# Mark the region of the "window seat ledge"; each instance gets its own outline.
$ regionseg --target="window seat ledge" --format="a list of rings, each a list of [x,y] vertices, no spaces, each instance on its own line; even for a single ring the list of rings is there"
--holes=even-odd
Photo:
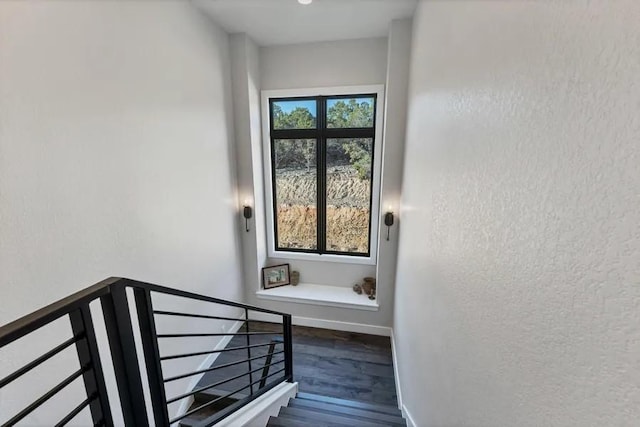
[[[261,299],[326,306],[372,311],[378,311],[379,307],[377,300],[369,300],[367,296],[363,294],[356,294],[351,287],[344,287],[305,283],[301,283],[296,286],[285,286],[269,289],[262,289],[256,292],[256,296]]]

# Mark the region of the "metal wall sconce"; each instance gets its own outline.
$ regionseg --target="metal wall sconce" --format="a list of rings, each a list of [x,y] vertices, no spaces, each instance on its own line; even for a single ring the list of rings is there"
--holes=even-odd
[[[252,210],[251,206],[245,205],[243,209],[243,216],[245,219],[245,226],[246,232],[249,232],[248,221],[252,216]]]
[[[393,226],[394,222],[394,215],[392,211],[390,211],[385,214],[384,219],[384,223],[387,227],[387,235],[386,240],[389,241],[389,239],[390,227]]]

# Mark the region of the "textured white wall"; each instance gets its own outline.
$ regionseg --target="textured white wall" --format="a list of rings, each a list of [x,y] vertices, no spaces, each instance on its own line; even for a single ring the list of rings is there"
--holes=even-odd
[[[164,284],[232,300],[242,300],[237,229],[234,158],[231,146],[230,86],[227,36],[185,2],[63,2],[0,2],[0,302],[0,325],[111,275],[124,276]],[[43,374],[36,382],[0,396],[0,421],[7,415],[10,401],[42,394],[54,380]],[[0,353],[2,370],[20,367],[25,353]],[[50,426],[55,418],[46,411],[30,423]],[[184,342],[166,346],[167,353],[185,348]],[[187,370],[189,366],[169,366],[167,371]]]
[[[422,2],[415,16],[401,230],[394,330],[396,334],[404,404],[419,426],[637,426],[640,419],[640,47],[640,1],[622,0],[582,2],[486,1]]]

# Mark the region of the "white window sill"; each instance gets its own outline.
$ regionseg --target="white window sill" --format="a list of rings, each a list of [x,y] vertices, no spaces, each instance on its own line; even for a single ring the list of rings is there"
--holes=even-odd
[[[269,258],[282,259],[289,259],[322,262],[328,262],[348,264],[375,265],[376,263],[374,256],[365,257],[361,256],[352,256],[328,254],[319,254],[281,251],[276,251],[270,250],[268,254]]]
[[[306,304],[318,305],[372,311],[378,311],[379,307],[377,300],[370,300],[365,294],[357,294],[349,287],[343,287],[314,284],[301,283],[296,286],[285,286],[269,289],[262,289],[256,292],[258,298],[263,299]]]

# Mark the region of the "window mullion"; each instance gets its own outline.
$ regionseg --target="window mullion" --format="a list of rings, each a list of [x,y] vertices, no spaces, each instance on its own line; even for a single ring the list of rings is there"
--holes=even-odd
[[[326,138],[375,138],[375,128],[355,128],[351,129],[347,128],[328,128],[323,130]]]
[[[317,192],[317,243],[318,253],[326,253],[326,141],[325,134],[326,120],[325,107],[326,99],[323,97],[317,97],[317,111],[318,141],[317,139],[318,153],[317,161],[318,165],[317,174],[318,179]]]
[[[284,129],[280,130],[271,130],[270,134],[272,139],[309,139],[316,138],[318,133],[317,129]]]

